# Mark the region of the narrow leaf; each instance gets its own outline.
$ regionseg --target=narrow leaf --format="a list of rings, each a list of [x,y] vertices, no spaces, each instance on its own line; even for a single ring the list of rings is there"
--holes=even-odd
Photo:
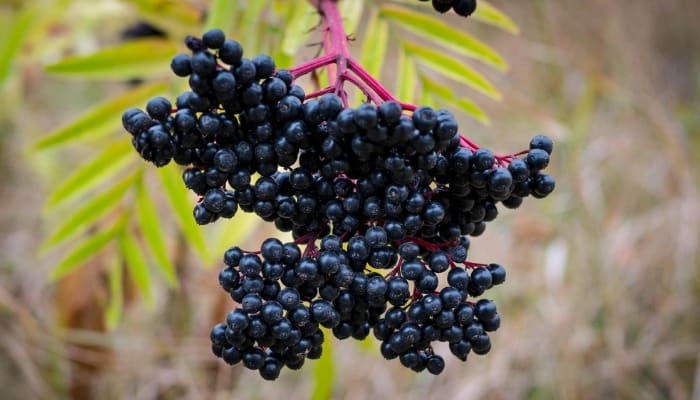
[[[448,54],[418,44],[407,42],[403,42],[403,46],[408,55],[415,57],[417,61],[442,74],[461,83],[471,87],[484,94],[495,99],[500,99],[502,94],[484,77],[479,73],[459,60],[452,57]]]
[[[26,2],[24,8],[11,18],[3,19],[6,24],[7,29],[3,29],[3,40],[0,40],[0,88],[11,73],[12,65],[16,60],[16,56],[24,44],[25,40],[37,19],[37,15],[39,12],[39,7],[32,5],[26,5]]]
[[[250,233],[258,230],[263,222],[253,213],[247,213],[239,212],[234,216],[234,221],[215,225],[219,225],[218,230],[215,236],[215,244],[212,248],[216,255],[222,255],[230,247],[241,243],[249,237]]]
[[[180,37],[183,32],[196,32],[201,29],[202,11],[194,2],[186,1],[143,0],[126,0],[126,2],[134,4],[138,9],[138,15],[150,23],[170,33],[174,37]]]
[[[343,16],[346,32],[351,35],[355,33],[363,13],[365,2],[361,1],[342,1],[339,3],[340,15]]]
[[[381,15],[390,19],[404,28],[433,42],[493,66],[499,69],[504,70],[508,68],[506,61],[492,48],[470,35],[447,24],[436,17],[396,5],[386,4],[381,7]],[[367,43],[374,43],[373,39]]]
[[[127,265],[127,269],[137,288],[145,300],[147,307],[152,308],[154,304],[152,292],[152,283],[147,262],[142,250],[138,244],[128,231],[128,229],[124,229],[119,238],[119,244],[121,253]]]
[[[90,161],[83,165],[58,186],[51,194],[47,201],[46,206],[50,208],[71,197],[84,192],[100,183],[105,181],[132,160],[131,153],[131,145],[128,140],[120,140],[106,146],[103,151]]]
[[[360,62],[371,75],[379,77],[384,60],[388,41],[388,25],[385,20],[381,19],[376,12],[372,12],[368,22],[368,27],[365,32],[365,37]],[[356,102],[362,102],[364,99],[364,94],[358,89]]]
[[[157,269],[162,273],[170,287],[174,288],[178,286],[176,270],[168,255],[161,224],[158,217],[156,208],[142,180],[141,182],[136,200],[136,215],[140,229],[148,246],[150,252],[155,260]]]
[[[105,311],[105,324],[108,330],[113,330],[118,326],[123,314],[123,267],[121,258],[116,257],[111,266],[108,277],[109,293],[110,295],[109,302]]]
[[[53,74],[84,79],[88,78],[107,79],[124,79],[165,74],[169,70],[165,66],[169,65],[170,60],[177,53],[177,46],[172,41],[161,39],[142,39],[123,43],[112,47],[103,49],[86,56],[70,56],[57,63],[46,67],[46,71]]]
[[[475,12],[471,17],[488,24],[498,27],[511,33],[516,34],[519,32],[519,28],[512,19],[488,2],[481,0]]]
[[[333,398],[333,391],[335,376],[335,366],[333,356],[332,341],[331,339],[333,336],[329,330],[324,329],[325,339],[322,345],[323,349],[321,358],[316,361],[313,371],[314,381],[312,400],[325,400]]]
[[[180,169],[175,166],[170,165],[159,169],[159,174],[160,180],[171,206],[175,212],[175,216],[183,234],[187,237],[189,243],[203,260],[205,265],[211,264],[211,257],[203,233],[203,229],[194,222],[192,211],[194,207],[192,199],[190,194],[185,187],[182,181]]]
[[[121,125],[120,115],[129,107],[142,106],[152,97],[163,92],[168,88],[166,83],[155,83],[141,86],[128,91],[113,99],[95,107],[71,122],[37,141],[33,146],[33,150],[42,150],[66,144],[87,137],[101,137],[118,129]]]
[[[414,62],[410,59],[402,49],[399,49],[397,64],[397,87],[396,94],[398,99],[411,103],[415,100],[416,94],[417,73]]]
[[[129,188],[131,188],[141,173],[137,172],[121,180],[108,190],[91,198],[73,213],[69,216],[61,219],[61,223],[51,236],[43,243],[41,251],[45,251],[70,237],[75,233],[90,226],[109,211],[115,208]]]
[[[308,37],[309,32],[318,22],[319,17],[317,13],[308,1],[297,1],[295,5],[292,9],[288,21],[289,21],[284,31],[284,36],[282,42],[282,52],[291,56],[296,54],[301,46],[304,44]]]
[[[209,8],[205,25],[205,30],[216,28],[222,29],[227,35],[233,33],[235,17],[237,9],[236,2],[229,0],[213,0]]]
[[[60,279],[71,273],[89,259],[95,255],[105,247],[109,242],[113,240],[124,227],[126,219],[122,218],[112,228],[101,231],[77,245],[71,252],[62,259],[50,273],[50,279],[55,281]]]
[[[477,120],[488,125],[490,121],[486,113],[474,102],[466,98],[462,97],[458,98],[449,86],[442,85],[432,80],[425,75],[421,75],[421,82],[425,92],[434,94],[440,98],[443,102],[447,103],[451,106],[458,108],[465,112]]]
[[[450,99],[445,99],[447,103],[455,107],[460,109],[477,120],[485,125],[490,125],[490,120],[487,114],[475,103],[469,99],[464,97]]]
[[[379,76],[384,59],[384,55],[387,49],[388,35],[388,24],[374,12],[369,21],[362,52],[361,63],[369,73],[375,76]]]

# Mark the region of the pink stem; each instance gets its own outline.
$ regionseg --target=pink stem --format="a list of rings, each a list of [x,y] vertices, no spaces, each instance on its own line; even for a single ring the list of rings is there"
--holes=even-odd
[[[360,89],[368,98],[370,100],[377,105],[380,105],[383,101],[383,99],[370,89],[364,82],[360,80],[356,77],[350,74],[345,74],[344,77],[346,80],[352,83]]]
[[[328,54],[313,59],[304,63],[298,65],[291,69],[290,70],[295,79],[299,77],[315,70],[321,67],[334,63],[337,57],[333,54]]]

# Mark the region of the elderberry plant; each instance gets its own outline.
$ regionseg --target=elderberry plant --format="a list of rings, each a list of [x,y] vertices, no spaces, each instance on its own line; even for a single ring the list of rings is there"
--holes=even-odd
[[[173,161],[184,167],[183,184],[199,196],[192,215],[200,226],[233,217],[241,210],[273,223],[280,232],[292,232],[292,243],[268,237],[258,249],[244,250],[234,244],[223,256],[224,266],[219,275],[219,284],[239,305],[211,330],[212,352],[229,364],[242,364],[268,380],[277,379],[282,368],[300,369],[306,360],[321,357],[325,326],[337,339],[375,337],[381,341],[380,352],[385,359],[398,359],[402,365],[417,372],[442,373],[446,362],[432,347],[436,341],[448,342],[452,355],[465,362],[469,353],[484,355],[492,349],[489,333],[498,329],[501,321],[494,301],[480,297],[506,280],[506,269],[499,264],[469,261],[470,236],[480,236],[502,207],[517,209],[526,197],[544,198],[554,190],[554,178],[542,172],[548,166],[554,143],[543,135],[534,136],[526,150],[500,156],[461,135],[451,111],[400,101],[352,57],[335,0],[321,0],[314,2],[322,19],[324,50],[321,56],[289,69],[280,69],[270,56],[262,54],[247,58],[242,45],[217,29],[208,30],[201,38],[189,37],[184,42],[192,53],[175,55],[170,66],[175,75],[188,79],[189,89],[172,102],[162,96],[149,100],[145,110],[130,109],[123,113],[122,123],[139,155],[159,168]],[[295,82],[299,77],[329,66],[330,85],[308,93]],[[433,1],[433,7],[442,13],[452,7],[460,16],[473,13],[475,1]],[[352,84],[366,97],[363,103],[352,107],[346,88]]]

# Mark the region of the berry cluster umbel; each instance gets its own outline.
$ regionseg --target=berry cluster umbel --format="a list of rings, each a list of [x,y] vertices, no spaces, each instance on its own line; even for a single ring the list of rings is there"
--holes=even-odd
[[[309,96],[295,82],[295,70],[278,70],[267,54],[245,59],[241,45],[215,28],[199,38],[187,37],[186,44],[193,54],[178,54],[170,64],[175,75],[188,78],[191,90],[178,96],[174,109],[168,100],[159,96],[147,102],[146,111],[131,108],[123,114],[123,124],[140,156],[160,167],[173,160],[184,167],[183,184],[200,196],[192,214],[199,225],[234,216],[239,209],[274,223],[278,231],[291,232],[295,241],[286,243],[270,237],[253,253],[234,246],[226,252],[219,284],[240,305],[210,332],[214,354],[230,364],[241,363],[267,379],[276,379],[283,367],[296,369],[321,355],[324,334],[320,327],[329,328],[335,337],[363,340],[371,333],[381,341],[381,354],[388,359],[398,358],[406,368],[438,374],[444,369],[444,359],[433,351],[433,342],[448,341],[451,352],[463,362],[469,353],[486,354],[492,346],[488,333],[501,326],[494,302],[480,298],[488,289],[505,281],[505,270],[501,265],[468,262],[469,236],[477,236],[498,216],[498,205],[517,209],[525,197],[543,198],[554,189],[554,180],[543,172],[553,147],[550,139],[540,135],[532,139],[529,150],[500,157],[460,136],[456,120],[449,111],[411,106],[391,100],[349,108],[346,96],[319,92]]]
[[[434,10],[440,13],[446,13],[452,9],[457,14],[464,17],[467,17],[473,14],[477,7],[477,0],[418,0],[424,2],[431,1]]]

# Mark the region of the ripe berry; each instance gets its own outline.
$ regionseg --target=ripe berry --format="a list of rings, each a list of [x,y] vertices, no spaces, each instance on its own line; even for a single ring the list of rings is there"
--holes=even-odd
[[[225,36],[224,32],[220,29],[211,29],[203,34],[202,39],[204,45],[211,49],[220,49],[224,44],[225,40]]]

